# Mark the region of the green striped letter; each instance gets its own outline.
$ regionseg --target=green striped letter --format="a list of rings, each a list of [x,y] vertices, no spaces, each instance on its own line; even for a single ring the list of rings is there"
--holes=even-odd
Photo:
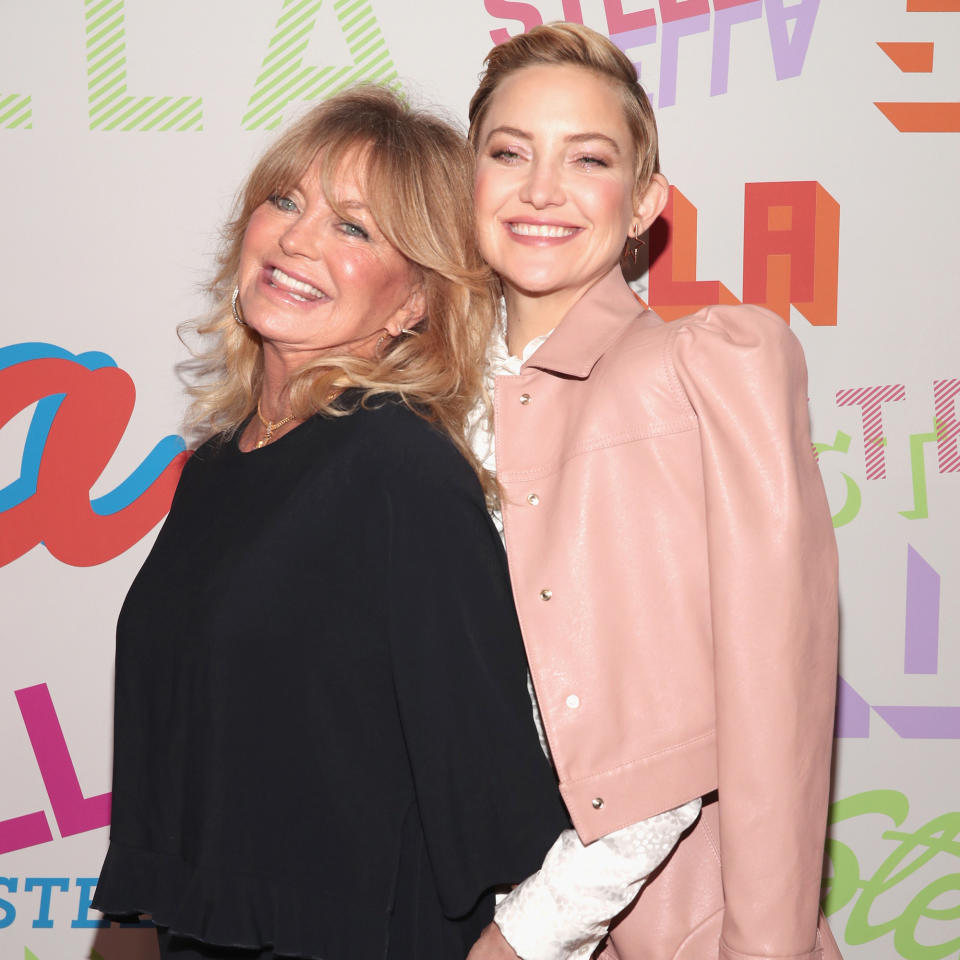
[[[85,0],[85,17],[90,130],[178,130],[202,130],[202,97],[147,96],[139,97],[127,94],[126,50],[124,20],[124,0]]]
[[[0,128],[11,128],[32,129],[32,98],[28,95],[13,94],[5,95],[0,93]]]
[[[242,121],[244,129],[274,129],[282,122],[282,110],[294,99],[310,100],[330,95],[360,80],[392,83],[397,75],[369,0],[334,0],[334,9],[353,61],[352,65],[336,68],[303,65],[302,54],[308,44],[322,0],[284,0],[282,10]]]

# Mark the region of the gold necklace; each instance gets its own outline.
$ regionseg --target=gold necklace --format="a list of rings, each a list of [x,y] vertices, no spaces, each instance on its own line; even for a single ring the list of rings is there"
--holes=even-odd
[[[256,443],[255,448],[259,449],[268,444],[272,441],[274,432],[284,425],[298,418],[291,414],[276,422],[272,422],[263,416],[261,409],[261,402],[258,398],[256,413],[265,430],[265,435]]]

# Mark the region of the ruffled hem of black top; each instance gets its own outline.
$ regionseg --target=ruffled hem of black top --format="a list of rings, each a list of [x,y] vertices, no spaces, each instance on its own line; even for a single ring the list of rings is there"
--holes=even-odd
[[[312,883],[284,884],[254,876],[205,871],[177,857],[110,844],[92,906],[108,917],[127,918],[136,914],[148,914],[156,925],[168,928],[174,933],[217,947],[272,950],[277,955],[319,960],[343,956],[380,956],[389,919],[385,910],[383,924],[371,923],[370,911],[357,923],[355,907],[339,901],[335,891],[324,891]]]

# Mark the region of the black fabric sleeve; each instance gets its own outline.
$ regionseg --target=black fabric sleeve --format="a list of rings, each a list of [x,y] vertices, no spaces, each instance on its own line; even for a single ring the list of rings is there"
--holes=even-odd
[[[460,454],[445,439],[435,435],[427,450],[407,450],[407,468],[391,479],[389,496],[390,641],[395,688],[428,854],[444,911],[450,918],[467,914],[484,891],[495,885],[518,882],[537,869],[556,836],[570,825],[553,774],[538,742],[526,685],[526,661],[510,588],[502,545],[484,506],[479,484]]]

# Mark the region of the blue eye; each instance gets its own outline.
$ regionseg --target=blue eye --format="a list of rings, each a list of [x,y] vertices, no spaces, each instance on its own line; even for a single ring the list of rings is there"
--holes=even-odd
[[[277,194],[274,194],[268,197],[268,201],[278,209],[287,212],[297,212],[298,209],[296,204],[291,198]]]
[[[342,221],[339,225],[340,229],[349,236],[364,239],[369,239],[369,234],[360,225],[347,221]]]
[[[508,162],[512,162],[519,159],[519,154],[512,150],[508,149],[503,149],[493,152],[491,155],[493,159],[502,160]]]

